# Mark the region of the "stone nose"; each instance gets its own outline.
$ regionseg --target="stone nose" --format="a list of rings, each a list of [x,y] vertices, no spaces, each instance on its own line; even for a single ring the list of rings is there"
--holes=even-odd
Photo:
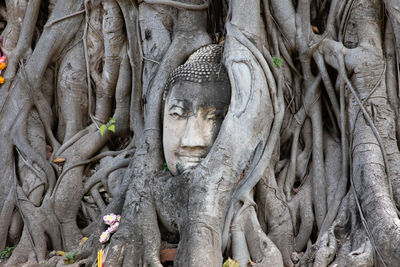
[[[187,123],[184,134],[181,141],[181,147],[187,147],[194,148],[196,147],[203,148],[207,146],[206,142],[201,125],[200,120],[198,117],[198,113],[197,115],[190,116],[187,121]]]

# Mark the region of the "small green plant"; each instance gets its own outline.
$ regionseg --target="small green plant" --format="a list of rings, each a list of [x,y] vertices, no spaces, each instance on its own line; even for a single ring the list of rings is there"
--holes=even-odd
[[[70,253],[65,255],[64,264],[73,264],[75,261],[75,256],[77,255],[78,251],[74,251],[76,252]]]
[[[111,131],[115,133],[115,119],[113,118],[111,118],[107,124],[102,124],[100,127],[100,133],[102,137],[107,129],[108,130]]]
[[[0,259],[6,259],[10,257],[12,253],[16,246],[11,246],[13,247],[7,247],[3,250],[0,253]]]
[[[281,58],[276,57],[272,57],[275,67],[279,67],[278,68],[282,67],[283,62]]]
[[[169,171],[168,167],[166,162],[165,161],[163,168],[164,171]]]

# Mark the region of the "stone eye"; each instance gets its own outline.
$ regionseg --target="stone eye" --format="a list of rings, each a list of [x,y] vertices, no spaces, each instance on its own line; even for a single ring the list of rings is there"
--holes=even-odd
[[[175,119],[182,119],[186,117],[185,114],[186,114],[183,108],[175,105],[174,105],[170,108],[169,113],[169,115],[173,117]]]

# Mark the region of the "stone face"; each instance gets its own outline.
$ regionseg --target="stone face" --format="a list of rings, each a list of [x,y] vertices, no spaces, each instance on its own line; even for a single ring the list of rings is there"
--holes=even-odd
[[[207,155],[213,144],[217,136],[228,106],[230,101],[230,86],[226,71],[221,63],[221,48],[211,44],[212,47],[207,46],[200,49],[191,56],[186,63],[180,66],[171,74],[165,101],[164,109],[163,132],[163,142],[164,154],[168,168],[173,175],[183,172],[185,170],[196,167]]]
[[[214,142],[217,136],[230,100],[229,86],[223,83],[219,82],[196,83],[184,81],[180,81],[174,85],[169,94],[165,103],[164,110],[163,143],[164,153],[169,170],[175,175],[183,171],[196,166],[206,157]]]

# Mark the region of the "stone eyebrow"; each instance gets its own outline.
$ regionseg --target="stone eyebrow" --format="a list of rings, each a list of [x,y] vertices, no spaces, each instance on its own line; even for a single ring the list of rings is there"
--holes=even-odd
[[[171,110],[178,107],[178,108],[185,109],[184,106],[183,106],[176,104],[172,104],[169,108],[169,110]]]
[[[171,109],[175,107],[179,107],[186,110],[190,110],[192,106],[192,102],[185,99],[176,99],[176,98],[171,100],[172,104],[169,107],[169,109]]]

